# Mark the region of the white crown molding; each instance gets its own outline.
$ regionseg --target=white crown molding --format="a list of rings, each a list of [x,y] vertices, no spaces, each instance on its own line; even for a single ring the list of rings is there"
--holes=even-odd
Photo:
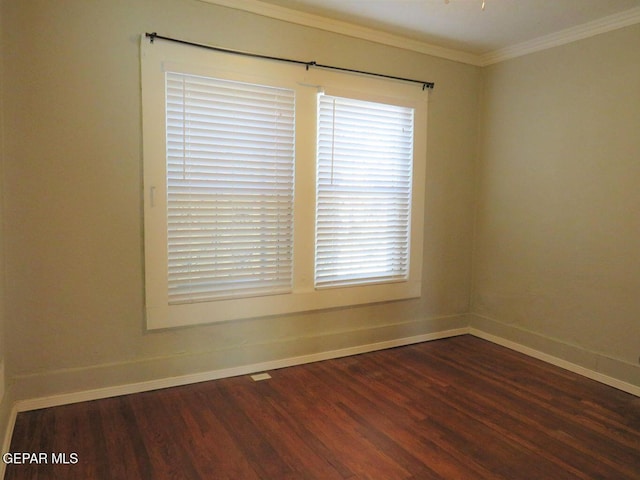
[[[266,3],[259,0],[199,0],[208,3],[249,12],[263,16],[323,30],[373,42],[459,62],[479,66],[481,58],[477,55],[462,51],[442,47],[415,40],[346,22],[328,18]]]
[[[628,26],[640,23],[640,7],[636,7],[628,10],[580,25],[563,30],[525,42],[501,49],[486,53],[480,56],[480,66],[485,66],[501,62],[507,60],[580,40]]]
[[[256,0],[199,0],[208,3],[249,12],[263,16],[370,41],[476,66],[485,66],[593,36],[634,24],[640,23],[640,6],[635,8],[525,42],[479,55],[458,50],[450,49],[360,26],[346,22],[306,13]]]

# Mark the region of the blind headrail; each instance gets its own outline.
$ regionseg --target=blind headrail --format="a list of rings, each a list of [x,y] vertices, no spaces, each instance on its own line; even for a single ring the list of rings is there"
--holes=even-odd
[[[315,61],[303,61],[281,57],[271,56],[229,49],[208,45],[193,42],[160,35],[155,32],[145,34],[146,38],[152,43],[157,39],[178,43],[195,47],[203,48],[220,52],[282,62],[304,65],[307,70],[312,67],[370,76],[418,84],[421,84],[423,90],[427,89],[432,90],[435,82],[431,82],[409,78],[378,73],[329,65],[320,64]]]

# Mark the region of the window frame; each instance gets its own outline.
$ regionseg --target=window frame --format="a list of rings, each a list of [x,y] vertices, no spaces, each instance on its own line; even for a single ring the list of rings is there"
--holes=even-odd
[[[391,80],[327,71],[243,56],[218,52],[165,42],[148,43],[143,36],[141,40],[141,81],[142,99],[145,290],[146,328],[150,330],[234,320],[365,304],[420,297],[422,289],[422,262],[426,161],[426,132],[428,93],[413,85]],[[206,302],[169,305],[167,295],[166,198],[165,71],[171,71],[291,89],[295,91],[295,155],[293,286],[291,293],[219,300]],[[409,279],[400,282],[321,288],[314,287],[315,233],[315,184],[317,127],[317,96],[320,91],[335,96],[410,107],[414,110],[413,167],[410,236],[410,256]]]

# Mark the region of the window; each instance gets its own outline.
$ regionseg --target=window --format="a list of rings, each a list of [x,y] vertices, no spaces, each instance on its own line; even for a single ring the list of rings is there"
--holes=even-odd
[[[146,312],[148,329],[155,329],[417,297],[421,295],[422,239],[425,167],[426,93],[410,85],[353,75],[316,70],[159,42],[152,44],[141,41],[142,70]]]
[[[318,144],[316,188],[315,286],[330,287],[407,280],[409,271],[409,238],[410,222],[413,131],[413,109],[409,108],[324,95],[320,95],[318,109]]]
[[[294,136],[294,92],[290,90],[170,72],[166,72],[166,79],[168,302],[172,304],[271,294],[290,293],[292,286]]]

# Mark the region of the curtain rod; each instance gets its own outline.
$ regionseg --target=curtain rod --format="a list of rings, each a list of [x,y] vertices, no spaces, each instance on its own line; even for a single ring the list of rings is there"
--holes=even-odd
[[[227,53],[257,58],[297,64],[305,66],[307,70],[311,67],[326,69],[371,76],[413,83],[421,84],[423,89],[434,89],[434,83],[425,81],[365,71],[321,64],[314,61],[303,61],[285,58],[245,52],[217,47],[159,35],[154,32],[152,33],[146,33],[145,36],[153,43],[155,39],[159,39],[191,46]]]

